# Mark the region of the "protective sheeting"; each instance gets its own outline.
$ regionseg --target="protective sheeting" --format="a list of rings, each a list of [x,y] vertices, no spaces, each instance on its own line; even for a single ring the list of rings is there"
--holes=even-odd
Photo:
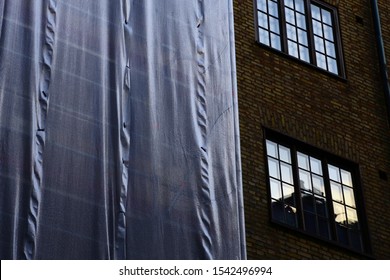
[[[0,0],[0,259],[245,259],[245,250],[234,50],[232,0]]]

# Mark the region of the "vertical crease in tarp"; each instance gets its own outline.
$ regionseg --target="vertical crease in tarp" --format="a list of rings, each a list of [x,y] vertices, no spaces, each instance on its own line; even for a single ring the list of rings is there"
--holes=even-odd
[[[200,152],[201,160],[200,164],[201,168],[201,193],[200,200],[201,204],[199,210],[202,233],[202,237],[201,241],[204,251],[204,259],[213,259],[212,246],[212,241],[210,233],[211,229],[210,222],[211,224],[211,204],[210,181],[209,166],[208,143],[207,145],[208,130],[206,88],[205,44],[204,23],[205,17],[204,8],[204,4],[203,0],[198,0],[197,5],[198,8],[197,13],[197,38],[196,42],[197,76],[197,84],[196,88],[197,102],[197,123],[200,129],[201,135],[201,143]]]
[[[121,121],[120,130],[120,152],[122,160],[121,167],[121,181],[119,203],[119,210],[117,222],[117,227],[115,249],[115,259],[126,259],[126,215],[129,174],[130,139],[130,114],[129,110],[130,106],[130,77],[131,73],[128,48],[128,41],[130,37],[129,30],[130,6],[130,0],[123,0],[122,4],[123,4],[122,8],[124,21],[123,22],[123,50],[125,62],[123,81],[123,88],[120,99],[121,105],[120,117]]]
[[[32,184],[32,188],[30,196],[27,231],[24,247],[24,254],[27,259],[34,259],[36,254],[36,240],[38,235],[39,217],[39,210],[41,199],[43,180],[43,157],[46,135],[46,121],[49,103],[49,88],[51,77],[55,37],[56,15],[57,0],[49,0],[46,15],[46,23],[44,33],[43,31],[44,36],[42,56],[42,67],[39,86],[35,101],[35,109],[36,123],[34,124],[33,149],[33,161]]]

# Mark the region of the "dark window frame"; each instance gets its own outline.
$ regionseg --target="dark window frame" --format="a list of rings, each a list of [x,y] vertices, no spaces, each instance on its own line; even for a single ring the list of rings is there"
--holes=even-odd
[[[285,135],[264,127],[264,140],[263,138],[266,176],[266,182],[268,198],[269,214],[271,223],[311,237],[350,251],[367,256],[371,255],[371,248],[363,198],[360,174],[358,164],[325,151]],[[330,232],[329,238],[325,238],[317,233],[310,232],[305,227],[303,206],[302,205],[302,190],[299,184],[299,169],[297,161],[297,155],[299,151],[309,156],[320,160],[322,164],[322,169],[324,173],[324,183],[326,199],[326,203],[329,220]],[[270,172],[268,161],[269,155],[267,151],[267,139],[290,149],[291,153],[291,162],[294,181],[294,194],[296,201],[297,224],[295,226],[288,223],[288,221],[283,222],[274,217],[271,190],[271,182],[272,176]],[[332,197],[330,186],[330,181],[328,171],[328,164],[335,166],[341,169],[351,172],[353,183],[353,190],[356,206],[357,215],[360,227],[362,246],[360,250],[352,247],[354,246],[344,244],[338,240],[337,223],[330,216],[335,214],[333,208],[334,200]]]
[[[319,70],[331,75],[344,79],[346,78],[346,72],[343,54],[342,42],[337,8],[325,2],[317,0],[304,0],[305,12],[305,21],[308,41],[307,46],[309,53],[309,61],[299,58],[301,55],[296,56],[289,54],[288,48],[287,21],[286,21],[284,0],[272,0],[278,2],[278,15],[281,51],[271,45],[271,41],[268,45],[261,42],[259,32],[260,26],[258,18],[258,14],[260,11],[257,6],[257,0],[254,0],[255,34],[256,42],[260,45],[279,53],[284,54],[293,59],[312,66]],[[312,4],[325,10],[330,12],[332,21],[333,29],[332,28],[333,33],[335,52],[335,59],[337,64],[338,72],[337,74],[328,70],[328,61],[326,64],[326,69],[318,65],[317,62],[314,38],[315,37],[314,32],[311,6]],[[326,56],[326,50],[325,53],[325,58],[331,58],[330,56]],[[268,18],[268,26],[270,22]],[[299,49],[299,44],[297,40],[298,47]]]

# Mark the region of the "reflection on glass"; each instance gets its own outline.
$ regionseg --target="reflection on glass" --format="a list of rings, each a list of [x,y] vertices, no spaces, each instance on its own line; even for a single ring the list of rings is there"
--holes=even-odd
[[[294,11],[288,8],[285,9],[285,14],[286,20],[287,22],[292,24],[295,25],[295,18]]]
[[[280,36],[273,34],[271,34],[271,46],[276,49],[279,50],[281,50]]]
[[[312,172],[317,174],[322,175],[322,170],[321,161],[316,159],[312,157],[310,157],[311,170]]]
[[[306,31],[304,31],[300,29],[298,29],[298,42],[303,45],[306,46],[308,46],[307,34]]]
[[[326,70],[327,69],[326,64],[326,59],[324,55],[319,53],[316,53],[317,65],[317,66]]]
[[[297,40],[296,33],[296,29],[293,25],[289,24],[287,24],[287,37],[292,40],[295,41]]]
[[[346,224],[346,215],[345,210],[343,205],[335,202],[333,203],[335,218],[335,220],[337,223]]]
[[[322,53],[325,53],[324,42],[325,41],[321,38],[317,36],[314,36],[315,48],[318,51]]]
[[[281,167],[282,179],[283,181],[289,183],[289,184],[293,184],[293,180],[292,169],[291,165],[285,164],[286,163],[281,163]]]
[[[298,58],[298,51],[297,44],[289,40],[288,43],[288,50],[289,54],[293,56]]]
[[[319,176],[314,175],[312,176],[313,188],[313,192],[320,195],[325,196],[325,191],[323,178]]]
[[[278,161],[270,158],[268,160],[269,174],[270,176],[275,178],[280,179],[279,170],[279,166]]]
[[[328,57],[328,68],[329,72],[331,72],[335,74],[339,74],[338,73],[337,61],[335,59],[331,58]]]
[[[341,169],[341,175],[342,183],[345,185],[352,187],[352,180],[351,173],[347,171]]]
[[[327,24],[330,25],[332,25],[331,13],[329,11],[322,9],[321,8],[322,16],[322,21]]]
[[[314,202],[313,195],[302,191],[301,193],[302,201],[302,205],[304,210],[307,211],[314,213],[315,213]]]
[[[334,41],[333,36],[333,29],[330,27],[325,25],[324,28],[324,35],[326,39],[332,41],[332,42]]]
[[[347,213],[348,223],[351,228],[357,228],[358,226],[358,219],[356,210],[351,208],[347,207]]]
[[[306,23],[304,15],[297,13],[296,15],[297,25],[298,27],[304,29],[305,31],[306,27]]]
[[[311,183],[310,173],[302,170],[299,170],[299,177],[301,190],[302,189],[311,191],[312,190]]]
[[[270,44],[269,39],[269,35],[268,31],[265,30],[261,28],[259,28],[259,35],[260,43],[264,44],[269,46]]]
[[[344,203],[343,195],[342,192],[341,185],[333,182],[331,182],[331,191],[333,200],[342,203]]]
[[[298,159],[298,164],[299,168],[306,169],[304,170],[309,170],[308,156],[299,152],[297,153]]]
[[[268,18],[266,14],[259,12],[258,15],[258,25],[266,29],[268,29]]]
[[[305,228],[307,232],[315,234],[317,230],[316,229],[316,216],[314,214],[306,212],[304,212]]]
[[[315,34],[321,37],[323,36],[322,28],[322,24],[319,22],[315,20],[313,20],[313,30],[314,34]]]
[[[267,6],[266,4],[267,0],[257,0],[257,9],[258,9],[265,12],[267,11]]]
[[[275,158],[278,158],[277,151],[277,144],[271,141],[267,140],[266,143],[267,151],[267,155],[271,156]]]
[[[279,151],[280,159],[286,162],[291,163],[290,149],[286,148],[287,147],[281,146],[279,144]]]
[[[285,201],[288,200],[292,202],[289,202],[290,204],[295,205],[295,203],[296,202],[292,201],[292,196],[294,192],[294,187],[292,185],[286,184],[284,182],[283,187],[283,193]]]
[[[269,1],[268,6],[269,10],[269,14],[271,14],[273,16],[278,17],[278,8],[277,3],[273,2],[274,1]]]
[[[303,13],[304,13],[304,4],[303,0],[295,0],[295,9],[300,12]]]
[[[294,7],[294,1],[292,0],[285,0],[284,2],[285,6],[289,7],[293,9]]]
[[[334,43],[328,42],[330,41],[325,41],[326,48],[326,52],[328,56],[335,57],[336,57],[335,48]]]
[[[328,170],[330,179],[337,182],[341,182],[340,179],[340,175],[339,168],[338,168],[334,166],[329,164],[328,166]]]
[[[322,197],[315,196],[315,200],[316,210],[317,215],[324,217],[328,216],[327,215],[327,213],[326,200]]]
[[[310,60],[308,48],[300,45],[299,47],[300,55],[300,59],[306,61],[306,62],[310,62]]]
[[[275,179],[270,179],[271,196],[273,199],[280,200],[282,197],[280,182],[281,181],[273,180]]]
[[[311,5],[311,10],[312,18],[319,20],[321,20],[321,16],[319,7],[315,6],[316,5]]]
[[[279,22],[278,20],[274,18],[270,18],[270,30],[275,33],[278,34],[279,34]]]
[[[353,189],[352,189],[348,187],[344,186],[343,189],[344,190],[345,204],[352,207],[356,207],[354,196]]]
[[[318,222],[319,232],[320,236],[321,236],[327,239],[330,239],[329,223],[327,219],[319,218],[318,217]]]

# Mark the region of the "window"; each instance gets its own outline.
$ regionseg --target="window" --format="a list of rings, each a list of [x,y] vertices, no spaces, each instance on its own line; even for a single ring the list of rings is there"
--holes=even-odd
[[[271,217],[274,222],[286,225],[316,237],[337,243],[354,251],[367,252],[365,237],[366,228],[362,213],[361,197],[358,192],[357,168],[354,164],[284,136],[268,131],[266,142],[266,153],[268,172],[268,180]]]
[[[343,62],[342,59],[336,9],[322,2],[313,0],[256,0],[257,26],[257,39],[260,43],[316,66],[338,76],[344,76]]]

